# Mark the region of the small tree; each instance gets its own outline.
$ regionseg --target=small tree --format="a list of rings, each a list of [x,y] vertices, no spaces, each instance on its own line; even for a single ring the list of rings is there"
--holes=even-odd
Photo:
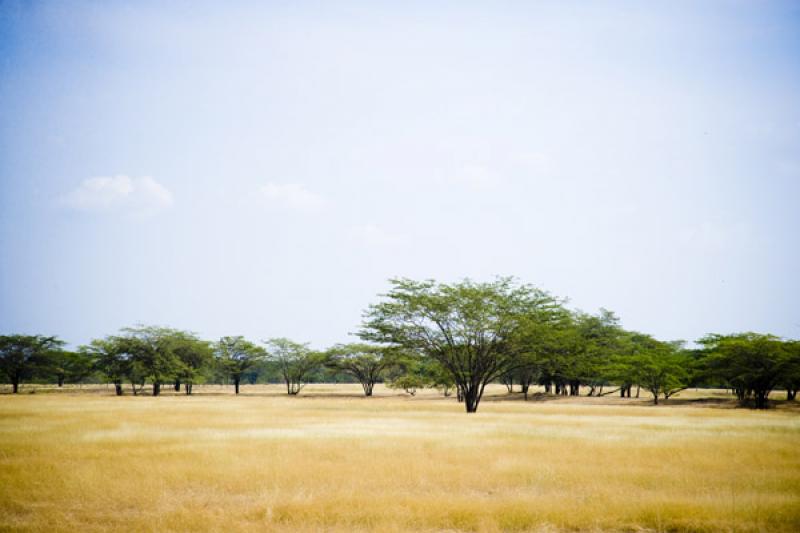
[[[171,336],[171,344],[170,349],[177,359],[176,384],[176,392],[180,387],[180,383],[183,382],[185,395],[191,395],[193,391],[193,384],[203,381],[205,372],[213,360],[213,351],[209,342],[198,339],[194,334],[176,331]]]
[[[309,349],[308,344],[300,344],[285,338],[274,338],[266,341],[267,349],[267,359],[276,365],[285,383],[288,395],[297,395],[305,385],[308,377],[321,363],[320,356]]]
[[[265,357],[265,350],[246,340],[241,336],[227,336],[220,339],[214,346],[214,353],[217,363],[223,371],[229,375],[234,382],[235,394],[239,394],[241,381],[244,374]]]
[[[51,376],[55,376],[58,387],[62,387],[66,381],[75,382],[80,382],[92,373],[92,360],[83,353],[61,350],[56,350],[51,353],[47,360],[47,371]]]
[[[633,359],[633,364],[636,369],[636,375],[641,386],[652,393],[654,404],[658,405],[659,394],[663,394],[665,399],[688,387],[691,381],[690,360],[681,349],[679,343],[666,343],[653,341],[653,346],[638,354]]]
[[[172,349],[175,336],[181,332],[168,328],[141,325],[134,327],[122,329],[123,335],[114,337],[114,341],[121,352],[127,354],[130,361],[128,368],[129,375],[136,394],[136,381],[143,383],[148,377],[153,384],[152,395],[157,397],[160,393],[162,383],[172,381],[179,369],[178,359]]]
[[[112,338],[106,339],[96,339],[91,341],[89,345],[84,345],[79,348],[80,353],[84,354],[92,363],[93,370],[102,373],[108,381],[114,384],[115,389],[115,393],[118,397],[123,395],[123,389],[122,384],[129,374],[130,361],[118,343]],[[134,393],[136,392],[134,384]]]
[[[383,372],[395,362],[396,351],[383,347],[366,344],[341,344],[329,349],[326,355],[326,367],[346,373],[359,381],[367,397],[372,396],[375,383],[381,379]]]
[[[8,336],[0,336],[0,372],[6,375],[12,386],[13,393],[18,393],[20,383],[24,380],[29,379],[39,370],[46,368],[52,353],[60,349],[64,342],[54,337],[47,337],[39,335],[12,335]]]

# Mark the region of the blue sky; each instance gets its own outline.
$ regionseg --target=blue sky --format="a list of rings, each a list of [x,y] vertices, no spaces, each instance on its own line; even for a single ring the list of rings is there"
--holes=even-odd
[[[0,12],[0,331],[55,334],[76,345],[139,322],[191,329],[209,338],[240,333],[255,340],[282,335],[319,346],[346,340],[390,277],[486,280],[510,274],[569,299],[572,306],[593,312],[602,306],[616,311],[625,326],[668,339],[695,339],[708,332],[759,331],[800,338],[800,105],[800,7],[794,2],[349,2],[215,3],[3,1]]]

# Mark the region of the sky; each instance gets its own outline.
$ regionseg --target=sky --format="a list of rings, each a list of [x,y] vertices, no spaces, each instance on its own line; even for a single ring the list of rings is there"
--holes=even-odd
[[[174,2],[28,2],[1,0],[0,5],[0,333],[56,334],[74,346],[141,322],[191,330],[209,339],[240,334],[254,340],[285,336],[318,347],[354,340],[364,309],[389,288],[388,278],[488,281],[510,275],[569,300],[569,306],[593,313],[602,307],[615,311],[624,326],[667,340],[694,340],[710,332],[759,331],[800,339],[800,5],[796,2]]]

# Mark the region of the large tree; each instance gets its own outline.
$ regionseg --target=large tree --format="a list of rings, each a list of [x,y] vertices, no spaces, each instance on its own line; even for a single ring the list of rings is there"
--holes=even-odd
[[[486,385],[518,365],[517,346],[511,340],[526,315],[557,304],[556,300],[545,292],[528,285],[520,285],[510,278],[500,278],[493,282],[479,283],[468,280],[452,284],[404,279],[389,280],[392,286],[382,302],[370,306],[366,313],[360,336],[367,340],[398,346],[436,360],[453,376],[468,413],[476,412]]]
[[[224,372],[231,377],[234,383],[235,390],[235,394],[239,394],[240,390],[240,385],[243,375],[264,358],[265,354],[264,349],[248,341],[241,336],[227,336],[222,338],[214,345],[214,353],[217,363]]]
[[[306,383],[309,375],[321,363],[320,356],[311,350],[308,345],[295,342],[285,338],[273,338],[266,341],[267,349],[267,359],[277,366],[279,372],[285,383],[288,395],[297,395]]]
[[[761,409],[768,408],[768,398],[771,391],[783,381],[793,368],[792,352],[786,348],[791,346],[775,336],[750,332],[730,335],[710,335],[700,340],[708,352],[707,363],[715,375],[725,380],[730,387],[734,389],[739,400],[744,404],[754,399],[755,407]]]
[[[38,335],[9,335],[0,337],[0,370],[7,378],[12,385],[13,393],[18,393],[20,383],[24,380],[29,379],[38,371],[46,367],[54,352],[60,349],[64,342],[54,337],[49,337]]]

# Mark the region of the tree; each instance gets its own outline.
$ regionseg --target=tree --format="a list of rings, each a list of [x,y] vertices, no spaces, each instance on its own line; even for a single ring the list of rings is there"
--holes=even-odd
[[[213,359],[213,351],[209,342],[198,339],[194,334],[174,330],[170,336],[170,349],[177,359],[177,368],[175,378],[176,385],[175,390],[179,392],[182,381],[186,395],[191,395],[195,383],[204,379],[204,371],[207,370]]]
[[[87,356],[79,351],[75,352],[62,350],[56,350],[51,353],[47,359],[46,370],[51,376],[55,376],[58,387],[62,387],[65,381],[80,382],[92,373],[92,362]]]
[[[38,335],[11,335],[7,336],[0,336],[0,372],[6,375],[12,386],[13,393],[18,393],[20,383],[24,380],[31,378],[35,372],[46,366],[51,355],[55,351],[59,350],[64,343],[60,340],[53,336],[49,337]]]
[[[544,305],[536,306],[521,317],[519,324],[512,334],[510,342],[514,347],[514,368],[508,373],[514,376],[527,400],[530,385],[537,380],[544,384],[548,393],[551,388],[551,383],[555,382],[557,391],[566,390],[566,377],[569,358],[574,356],[577,351],[577,335],[572,316],[559,302],[554,300]]]
[[[178,371],[179,363],[173,349],[173,343],[175,336],[183,333],[169,328],[139,325],[139,326],[122,329],[123,335],[114,338],[118,348],[124,353],[128,354],[130,361],[128,371],[134,385],[134,392],[136,392],[135,380],[143,380],[150,379],[153,385],[152,396],[159,396],[162,384],[173,379]]]
[[[750,332],[730,335],[710,335],[698,341],[705,347],[708,354],[707,363],[715,374],[723,379],[734,391],[742,404],[747,404],[753,397],[756,409],[764,409],[768,407],[768,398],[771,391],[793,370],[793,359],[785,343],[775,336]]]
[[[339,344],[328,350],[326,354],[326,366],[345,373],[356,379],[361,385],[367,398],[372,396],[374,386],[382,377],[384,371],[396,362],[397,351],[390,348],[366,344],[352,343],[354,344]]]
[[[222,338],[215,344],[214,353],[218,365],[229,375],[234,382],[235,390],[235,394],[239,394],[240,385],[242,376],[264,358],[265,350],[246,340],[241,336],[227,336]]]
[[[650,338],[650,344],[632,358],[632,363],[635,368],[635,373],[638,383],[653,395],[654,404],[658,405],[659,394],[664,395],[665,399],[688,387],[691,383],[690,360],[681,348],[681,342],[670,343],[660,342]]]
[[[276,365],[285,383],[288,395],[297,395],[304,386],[311,372],[320,365],[320,356],[309,349],[308,344],[300,344],[285,338],[274,338],[266,341],[267,347],[267,359]]]
[[[478,283],[467,280],[454,284],[398,279],[389,280],[393,288],[385,296],[383,301],[368,308],[360,335],[365,340],[397,346],[436,360],[452,375],[468,413],[476,412],[486,385],[517,365],[515,346],[510,339],[525,315],[539,308],[558,304],[553,297],[531,286],[517,284],[512,278],[500,278],[491,283]]]
[[[800,387],[800,341],[794,340],[784,342],[784,347],[787,358],[786,366],[781,379],[781,385],[786,389],[787,395],[787,400],[792,401],[796,399],[797,392]]]
[[[123,395],[123,390],[122,383],[129,376],[130,362],[121,346],[112,338],[105,339],[96,339],[91,341],[89,345],[80,346],[79,351],[92,361],[92,365],[93,369],[103,374],[115,387],[115,393],[118,397]],[[136,385],[133,384],[134,395],[136,392]]]

